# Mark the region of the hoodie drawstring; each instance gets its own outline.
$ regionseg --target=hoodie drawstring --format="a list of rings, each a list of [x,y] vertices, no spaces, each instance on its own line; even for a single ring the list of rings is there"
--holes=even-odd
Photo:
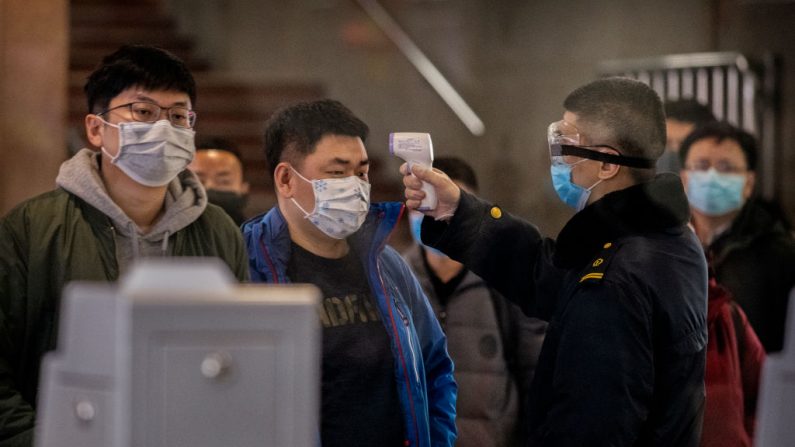
[[[128,229],[130,234],[131,234],[133,254],[133,259],[138,259],[140,251],[138,231],[133,222],[128,222]]]
[[[168,243],[170,235],[170,234],[169,230],[165,231],[161,246],[161,253],[163,257],[167,257]]]
[[[140,256],[140,248],[139,244],[140,240],[140,237],[137,230],[131,221],[129,224],[132,242],[133,255],[133,259],[138,259]],[[172,232],[168,231],[164,231],[164,236],[161,243],[161,256],[166,257],[168,253],[169,238]]]

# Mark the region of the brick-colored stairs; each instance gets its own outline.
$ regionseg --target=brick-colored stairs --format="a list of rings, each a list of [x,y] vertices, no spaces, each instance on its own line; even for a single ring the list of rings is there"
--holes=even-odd
[[[274,202],[271,180],[266,172],[262,141],[265,120],[279,107],[296,102],[316,99],[323,96],[323,89],[319,84],[299,83],[291,84],[253,83],[230,79],[215,72],[209,62],[195,56],[193,41],[178,34],[175,20],[166,13],[158,0],[141,0],[131,3],[108,0],[71,0],[70,78],[69,83],[69,122],[73,148],[85,145],[83,119],[88,110],[82,89],[87,76],[103,57],[124,44],[131,43],[153,44],[171,51],[187,62],[197,80],[197,136],[218,136],[229,140],[237,145],[242,155],[247,179],[251,185],[248,215],[268,209]]]

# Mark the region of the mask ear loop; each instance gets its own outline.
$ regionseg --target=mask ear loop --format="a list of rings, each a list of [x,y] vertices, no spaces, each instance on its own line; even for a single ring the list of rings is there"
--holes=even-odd
[[[115,157],[109,153],[104,146],[100,146],[101,151],[108,157],[111,163],[115,163],[121,154],[121,144],[119,144],[118,152]],[[106,125],[113,127],[120,130],[121,128],[120,126],[109,122],[103,119],[100,115],[95,115],[99,120]]]
[[[118,159],[120,154],[115,155],[117,156],[113,156],[104,148],[106,147],[102,146],[100,148],[102,152],[103,153],[107,156],[112,164],[115,164],[116,160]]]
[[[602,178],[603,179],[600,179],[590,187],[586,188],[586,191],[590,193],[594,188],[606,180]],[[574,164],[578,164],[584,161],[590,160],[584,158],[584,159]]]
[[[316,209],[316,204],[311,213],[309,213],[296,201],[294,197],[291,197],[290,199],[300,211],[304,213],[304,219],[308,219],[315,213]],[[290,165],[290,169],[295,172],[296,175],[303,180],[313,185],[313,196],[315,195],[314,190],[314,183],[302,175],[294,168]]]
[[[605,181],[607,179],[602,178],[589,188],[587,189],[590,193],[590,191],[601,183]],[[604,162],[606,161],[601,161],[602,164],[614,164],[616,163]],[[618,167],[619,172],[623,166],[619,164],[616,164]],[[617,171],[615,175],[610,178],[614,178],[617,174],[618,176],[618,171]],[[593,161],[597,161],[599,160],[595,160]]]
[[[304,217],[305,219],[309,219],[312,214],[313,213],[307,213],[303,207],[302,208],[295,199],[296,198],[291,198],[291,200],[294,204],[300,211],[304,213]]]
[[[585,158],[582,159],[574,163],[570,164],[569,164],[564,161],[562,161],[563,163],[569,165],[567,166],[573,167],[589,160]]]
[[[590,187],[585,190],[589,192],[590,192],[597,186],[603,182],[604,182],[605,179],[600,179]]]
[[[582,195],[579,203],[577,204],[576,209],[578,212],[585,208],[588,199],[593,189],[606,179],[600,179],[594,184],[587,188],[581,187],[578,185],[574,184],[571,178],[571,171],[569,171],[569,182],[580,188],[583,188],[586,194]],[[569,164],[561,159],[561,163],[567,165],[570,169],[574,166],[582,163],[590,159],[584,158],[574,163]]]

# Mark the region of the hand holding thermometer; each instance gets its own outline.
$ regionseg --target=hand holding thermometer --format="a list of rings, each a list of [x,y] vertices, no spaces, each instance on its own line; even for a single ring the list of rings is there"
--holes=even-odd
[[[402,159],[407,162],[409,173],[413,164],[420,164],[431,169],[434,157],[431,138],[429,133],[396,132],[389,135],[389,145],[390,153]],[[434,187],[427,182],[423,182],[422,190],[426,195],[420,204],[419,211],[427,211],[435,209],[437,205],[437,199]]]

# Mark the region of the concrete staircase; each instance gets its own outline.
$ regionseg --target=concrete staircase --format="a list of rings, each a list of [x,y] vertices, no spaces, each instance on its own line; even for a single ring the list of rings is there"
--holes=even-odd
[[[265,120],[279,107],[296,102],[316,99],[324,96],[321,85],[304,83],[284,84],[254,83],[231,79],[214,71],[211,64],[195,55],[193,42],[178,33],[175,20],[166,13],[158,0],[141,0],[131,3],[108,0],[71,0],[71,27],[69,101],[70,149],[85,147],[83,119],[88,110],[82,89],[87,76],[103,57],[124,44],[131,43],[152,44],[171,51],[187,62],[197,80],[197,136],[219,136],[234,142],[242,154],[247,179],[251,184],[248,214],[260,212],[270,207],[274,202],[271,179],[267,173],[262,146],[262,136]]]

